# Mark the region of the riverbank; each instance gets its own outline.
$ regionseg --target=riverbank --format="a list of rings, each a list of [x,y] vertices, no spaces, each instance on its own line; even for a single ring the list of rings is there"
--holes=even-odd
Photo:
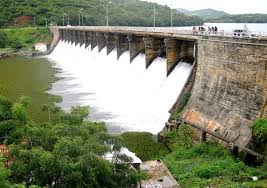
[[[43,43],[50,44],[52,40],[52,34],[48,28],[38,27],[28,27],[26,28],[18,28],[4,29],[0,29],[0,59],[3,58],[11,57],[16,56],[23,56],[30,57],[36,55],[37,53],[34,48],[34,44],[39,43]]]
[[[0,50],[0,59],[16,56],[31,57],[33,56],[34,52],[32,49],[27,49],[17,50],[10,48],[3,48],[1,49]]]

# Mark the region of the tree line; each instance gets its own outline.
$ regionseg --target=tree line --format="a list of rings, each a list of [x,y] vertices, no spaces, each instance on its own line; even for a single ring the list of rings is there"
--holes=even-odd
[[[43,26],[47,24],[63,25],[63,16],[64,18],[64,25],[70,24],[71,25],[78,25],[79,23],[85,25],[106,25],[106,12],[108,6],[109,14],[109,24],[119,26],[153,26],[154,15],[153,17],[154,9],[153,10],[154,5],[155,4],[138,0],[111,0],[110,5],[107,0],[49,0],[45,1],[41,0],[2,0],[0,3],[0,27],[12,26],[16,25],[14,19],[20,16],[30,16],[32,19],[31,24],[39,25]],[[173,26],[202,25],[204,20],[196,16],[188,16],[173,10]],[[169,7],[156,4],[156,26],[170,26],[170,9]]]

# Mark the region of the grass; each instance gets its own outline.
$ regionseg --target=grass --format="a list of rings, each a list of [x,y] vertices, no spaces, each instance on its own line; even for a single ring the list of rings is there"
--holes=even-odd
[[[46,91],[51,88],[52,84],[55,80],[54,74],[55,70],[50,66],[48,62],[44,59],[17,57],[12,57],[14,58],[0,59],[0,94],[7,97],[14,102],[18,100],[22,96],[27,96],[31,97],[31,104],[29,108],[29,113],[32,119],[36,121],[40,121],[47,120],[47,114],[41,111],[42,104],[46,104],[53,105],[55,101],[61,100],[56,96],[49,95]]]
[[[26,48],[27,49],[32,48],[35,43],[41,42],[49,44],[52,40],[52,35],[48,28],[36,27],[29,27],[25,28],[20,28],[4,29],[0,30],[7,34],[7,40],[5,48],[13,48],[17,46],[17,45],[21,45],[22,48]]]
[[[239,160],[235,160],[226,149],[222,146],[216,143],[203,143],[201,144],[196,144],[189,148],[180,148],[165,156],[163,160],[170,170],[181,186],[187,188],[200,187],[220,187],[224,188],[231,187],[238,187],[242,188],[249,187],[267,187],[266,181],[267,177],[267,165],[258,168],[254,168],[246,166],[243,162]],[[257,176],[260,180],[255,182],[252,180],[252,176]]]
[[[144,161],[159,159],[163,160],[164,162],[178,182],[182,188],[204,188],[208,187],[219,188],[267,188],[267,162],[262,166],[256,168],[247,166],[239,159],[234,159],[227,148],[226,150],[221,144],[211,142],[194,144],[188,139],[192,138],[192,133],[187,125],[181,125],[178,132],[173,131],[165,135],[168,142],[167,143],[172,150],[172,152],[168,152],[162,145],[156,142],[155,136],[149,133],[143,133],[131,132],[122,134],[123,141],[128,148]],[[260,179],[256,181],[251,180],[253,176],[257,176]]]
[[[161,144],[157,143],[155,139],[154,135],[144,132],[128,132],[122,134],[123,142],[128,149],[135,152],[138,157],[143,161],[153,160],[161,158],[168,153],[167,149]]]

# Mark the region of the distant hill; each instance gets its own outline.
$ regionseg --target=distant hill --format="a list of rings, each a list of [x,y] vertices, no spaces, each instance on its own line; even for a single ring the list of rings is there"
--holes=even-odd
[[[200,10],[192,11],[191,14],[192,15],[198,16],[204,19],[204,20],[207,19],[212,18],[216,18],[228,15],[226,12],[222,11],[220,11],[212,9],[204,9]]]
[[[205,20],[206,22],[221,23],[267,23],[267,14],[239,14],[237,15],[227,15],[217,18],[210,18]]]
[[[193,16],[197,16],[201,18],[206,22],[217,23],[267,23],[267,14],[229,14],[223,11],[220,11],[212,9],[204,9],[192,11],[187,10],[182,8],[178,8],[177,11],[184,14]]]
[[[178,8],[177,11],[185,14],[190,15],[198,16],[205,20],[208,19],[212,18],[216,18],[228,15],[226,12],[222,11],[220,11],[212,9],[204,9],[192,11],[186,10],[187,9]]]
[[[30,25],[36,24],[41,26],[45,25],[47,20],[47,24],[62,25],[63,23],[63,16],[64,14],[65,26],[68,22],[72,25],[77,25],[79,24],[79,15],[83,15],[83,21],[80,20],[85,25],[106,25],[106,8],[109,1],[111,2],[109,5],[109,24],[116,26],[153,26],[153,3],[137,0],[63,0],[0,0],[0,27],[21,26],[20,18],[30,18]],[[181,26],[202,25],[204,20],[196,16],[187,15],[176,12],[173,17],[173,26]],[[156,26],[170,26],[170,9],[169,7],[156,4]]]

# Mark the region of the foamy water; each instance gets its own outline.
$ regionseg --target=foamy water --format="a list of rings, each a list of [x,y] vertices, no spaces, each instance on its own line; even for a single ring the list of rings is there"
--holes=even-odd
[[[169,76],[166,77],[166,58],[156,58],[148,69],[145,68],[145,55],[141,54],[136,57],[132,63],[130,63],[129,56],[129,52],[125,52],[118,61],[116,49],[108,55],[105,47],[99,54],[97,46],[91,51],[90,46],[87,48],[73,45],[60,41],[52,54],[47,57],[55,63],[55,67],[62,71],[56,76],[64,78],[56,82],[53,86],[51,93],[62,96],[64,100],[59,105],[67,111],[71,106],[80,105],[89,105],[91,109],[91,119],[106,122],[109,129],[114,132],[127,131],[145,131],[153,133],[158,133],[163,127],[169,116],[168,112],[176,100],[184,85],[192,69],[191,65],[186,63],[180,62]]]

